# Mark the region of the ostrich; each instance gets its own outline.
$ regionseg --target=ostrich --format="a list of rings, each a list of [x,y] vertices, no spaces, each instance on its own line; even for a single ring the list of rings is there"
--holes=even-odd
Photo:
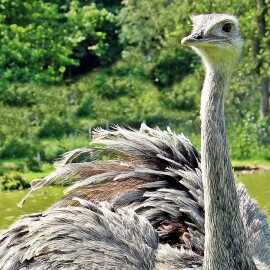
[[[206,14],[192,16],[193,27],[192,34],[182,40],[182,44],[193,48],[203,61],[206,72],[201,101],[202,140],[201,157],[186,137],[173,133],[169,128],[165,131],[150,128],[143,124],[139,131],[117,127],[112,131],[97,129],[95,141],[98,145],[87,148],[77,149],[67,153],[56,164],[57,170],[44,178],[34,181],[30,192],[47,185],[73,180],[74,184],[67,188],[65,197],[56,203],[43,213],[31,215],[22,218],[0,235],[0,268],[5,269],[54,269],[62,268],[73,269],[81,268],[154,269],[194,269],[217,270],[232,269],[237,270],[270,269],[270,231],[266,215],[260,211],[256,202],[249,197],[243,185],[235,185],[229,154],[224,117],[224,97],[235,66],[239,60],[242,43],[238,21],[234,16],[225,14]],[[96,157],[99,153],[118,158],[107,161],[96,161]],[[87,158],[84,162],[75,163],[79,156]],[[101,205],[99,201],[109,201]],[[57,266],[48,268],[49,264]],[[147,262],[141,261],[143,257]],[[102,258],[95,256],[106,256]]]

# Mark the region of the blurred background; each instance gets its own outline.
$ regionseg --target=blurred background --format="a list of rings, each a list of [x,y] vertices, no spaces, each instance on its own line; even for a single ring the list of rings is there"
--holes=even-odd
[[[45,175],[53,169],[51,163],[62,153],[75,148],[89,145],[89,136],[94,128],[99,126],[107,127],[113,124],[127,125],[138,128],[143,120],[150,126],[170,127],[177,132],[183,132],[193,142],[196,147],[200,149],[200,125],[199,114],[200,94],[204,73],[200,60],[191,50],[180,45],[181,39],[190,33],[192,26],[189,19],[190,14],[207,13],[229,13],[237,15],[241,23],[244,46],[241,60],[234,75],[226,100],[226,117],[232,159],[237,166],[256,165],[264,165],[264,169],[270,166],[269,101],[270,55],[270,2],[266,0],[211,1],[145,0],[126,0],[122,1],[102,0],[25,0],[0,0],[0,180],[0,190],[27,188],[31,179]],[[265,196],[270,196],[270,185],[268,181],[268,192]]]

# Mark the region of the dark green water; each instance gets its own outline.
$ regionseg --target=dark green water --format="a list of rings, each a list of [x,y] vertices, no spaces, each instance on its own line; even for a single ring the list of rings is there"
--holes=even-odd
[[[15,221],[18,217],[27,213],[39,212],[45,209],[60,198],[63,194],[64,187],[50,187],[34,193],[27,200],[23,208],[18,208],[17,204],[23,197],[27,192],[27,190],[17,191],[4,192],[0,192],[0,230],[6,228]],[[261,172],[252,174],[240,175],[237,177],[238,181],[244,182],[248,190],[250,195],[257,200],[259,204],[262,209],[268,210],[268,215],[270,219],[270,172]]]

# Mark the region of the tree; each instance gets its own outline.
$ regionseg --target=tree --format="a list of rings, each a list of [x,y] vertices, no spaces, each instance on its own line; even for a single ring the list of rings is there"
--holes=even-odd
[[[0,61],[0,67],[1,71],[0,80],[5,80],[9,82],[27,82],[32,81],[50,83],[58,82],[62,79],[67,67],[79,65],[81,60],[88,54],[95,56],[99,59],[105,59],[108,63],[111,56],[110,52],[110,38],[107,33],[113,33],[116,27],[114,18],[114,14],[103,8],[98,9],[94,3],[82,6],[79,1],[74,0],[70,1],[61,1],[61,6],[59,3],[47,2],[41,0],[33,1],[22,1],[0,0],[0,28],[1,32],[0,36],[1,40],[0,45],[1,52]],[[114,35],[113,39],[117,39]]]

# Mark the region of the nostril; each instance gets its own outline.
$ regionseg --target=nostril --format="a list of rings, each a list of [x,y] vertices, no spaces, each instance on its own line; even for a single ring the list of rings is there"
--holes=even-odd
[[[194,35],[194,39],[197,39],[198,40],[203,38],[202,35]]]

